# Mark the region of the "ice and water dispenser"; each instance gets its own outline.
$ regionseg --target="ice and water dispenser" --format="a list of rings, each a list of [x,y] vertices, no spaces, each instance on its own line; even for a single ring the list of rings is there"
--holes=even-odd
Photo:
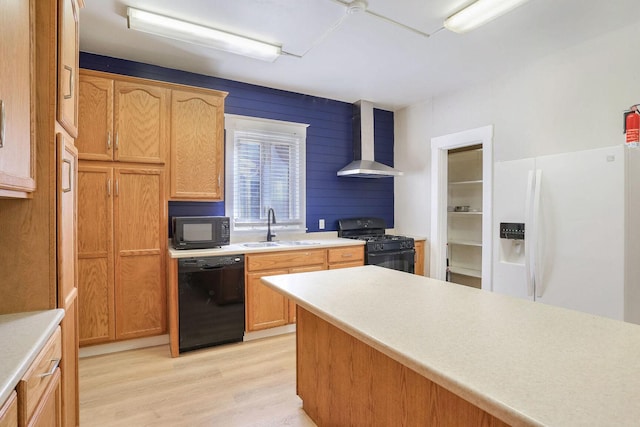
[[[500,261],[505,262],[524,265],[525,259],[525,223],[509,223],[505,222],[500,224]]]

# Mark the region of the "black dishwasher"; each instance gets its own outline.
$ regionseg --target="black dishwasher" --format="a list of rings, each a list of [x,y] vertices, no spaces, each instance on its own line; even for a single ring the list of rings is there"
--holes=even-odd
[[[245,309],[244,256],[240,255],[178,259],[179,317],[179,351],[183,352],[225,343],[242,341],[245,327]]]

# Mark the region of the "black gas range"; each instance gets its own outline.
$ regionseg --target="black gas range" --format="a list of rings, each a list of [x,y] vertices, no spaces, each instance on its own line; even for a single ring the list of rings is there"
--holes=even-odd
[[[414,273],[415,258],[414,239],[406,236],[391,235],[385,234],[386,225],[384,219],[364,217],[362,218],[351,218],[338,220],[338,237],[348,238],[362,240],[366,241],[365,246],[365,264],[378,265],[384,267],[407,272]]]

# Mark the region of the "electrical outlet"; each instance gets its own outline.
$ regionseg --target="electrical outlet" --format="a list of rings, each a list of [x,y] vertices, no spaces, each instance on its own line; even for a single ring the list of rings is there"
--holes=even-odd
[[[323,219],[319,219],[319,224],[318,226],[320,230],[326,229],[325,228],[325,220]]]

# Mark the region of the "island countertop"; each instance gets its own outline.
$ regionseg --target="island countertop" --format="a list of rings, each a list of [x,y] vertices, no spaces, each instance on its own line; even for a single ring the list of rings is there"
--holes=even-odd
[[[638,425],[640,418],[640,326],[583,313],[519,299],[374,266],[365,266],[346,269],[263,277],[265,284],[292,299],[300,306],[489,413],[512,425],[545,425],[568,426]]]

